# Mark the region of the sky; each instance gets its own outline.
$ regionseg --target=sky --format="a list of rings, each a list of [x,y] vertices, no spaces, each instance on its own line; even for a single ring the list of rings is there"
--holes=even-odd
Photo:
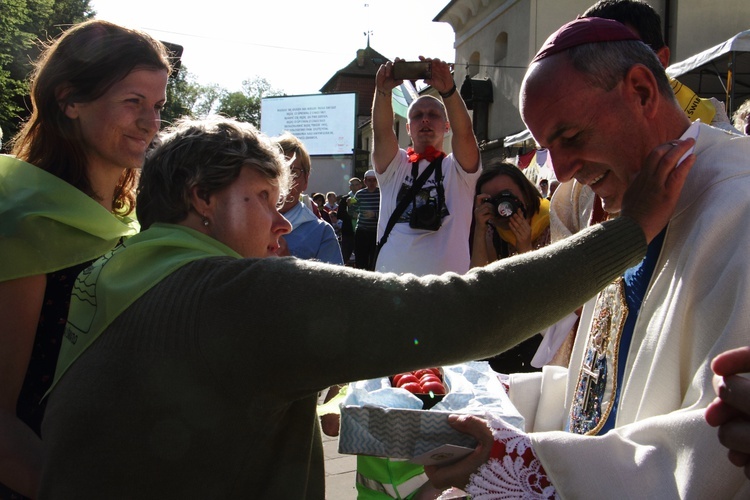
[[[290,95],[316,94],[334,73],[355,59],[357,49],[366,47],[368,31],[372,48],[391,60],[397,57],[414,61],[421,55],[453,62],[454,55],[453,42],[455,36],[449,24],[432,22],[449,0],[210,0],[206,1],[162,0],[90,0],[97,18],[145,31],[158,39],[182,45],[184,49],[182,60],[190,73],[203,85],[215,83],[230,91],[240,91],[243,81],[262,76],[275,89]]]

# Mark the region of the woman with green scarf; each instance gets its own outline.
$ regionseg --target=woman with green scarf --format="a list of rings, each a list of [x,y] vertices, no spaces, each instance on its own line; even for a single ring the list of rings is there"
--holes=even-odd
[[[382,274],[291,257],[275,257],[281,237],[292,228],[277,210],[288,189],[289,169],[280,151],[251,125],[219,118],[178,124],[164,135],[144,165],[138,189],[137,214],[143,230],[78,275],[43,428],[45,451],[40,494],[45,498],[234,498],[325,499],[323,450],[317,408],[318,391],[340,383],[487,357],[510,347],[573,310],[644,255],[647,243],[662,229],[671,214],[686,172],[663,165],[651,166],[627,197],[625,215],[541,250],[474,269],[465,275],[424,276]],[[324,330],[314,328],[330,313],[328,299],[308,292],[313,288],[334,289],[379,311],[361,322],[337,312],[329,321],[339,321],[343,328]]]
[[[40,400],[51,384],[67,315],[70,292],[77,273],[138,229],[129,215],[134,211],[134,186],[146,152],[159,127],[167,79],[171,68],[165,46],[148,35],[102,21],[91,21],[72,27],[47,47],[40,57],[31,78],[32,114],[11,143],[12,156],[0,156],[0,349],[0,498],[36,497],[42,458],[40,427],[46,404]]]

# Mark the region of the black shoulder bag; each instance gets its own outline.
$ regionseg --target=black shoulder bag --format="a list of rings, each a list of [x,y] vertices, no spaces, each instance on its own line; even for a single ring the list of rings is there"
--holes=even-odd
[[[394,211],[389,219],[383,235],[377,243],[373,262],[376,263],[381,249],[385,244],[391,231],[406,208],[410,203],[414,202],[416,195],[433,172],[437,171],[436,180],[438,187],[438,206],[442,209],[442,171],[441,167],[443,157],[441,156],[433,161],[413,183],[409,191],[399,202]],[[412,177],[415,177],[418,165],[415,161],[412,168],[413,173]]]

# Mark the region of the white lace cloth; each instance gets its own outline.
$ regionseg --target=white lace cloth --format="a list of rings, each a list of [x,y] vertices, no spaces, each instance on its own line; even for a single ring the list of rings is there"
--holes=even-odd
[[[465,490],[473,500],[527,499],[556,499],[560,498],[533,451],[528,435],[506,424],[500,419],[491,419],[488,423],[492,430],[495,441],[491,458],[472,475]]]

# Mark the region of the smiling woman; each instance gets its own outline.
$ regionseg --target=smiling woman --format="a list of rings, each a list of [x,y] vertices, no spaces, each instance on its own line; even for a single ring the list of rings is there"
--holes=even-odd
[[[159,128],[159,111],[164,102],[167,78],[171,68],[163,45],[146,34],[101,21],[91,21],[72,27],[42,53],[31,79],[32,115],[12,142],[12,155],[0,157],[0,293],[0,434],[0,499],[13,496],[8,487],[23,495],[36,497],[41,463],[40,425],[46,407],[42,397],[50,385],[67,316],[69,295],[76,275],[96,258],[115,246],[124,237],[135,233],[137,228],[128,216],[134,209],[135,169],[141,168],[146,150]]]

